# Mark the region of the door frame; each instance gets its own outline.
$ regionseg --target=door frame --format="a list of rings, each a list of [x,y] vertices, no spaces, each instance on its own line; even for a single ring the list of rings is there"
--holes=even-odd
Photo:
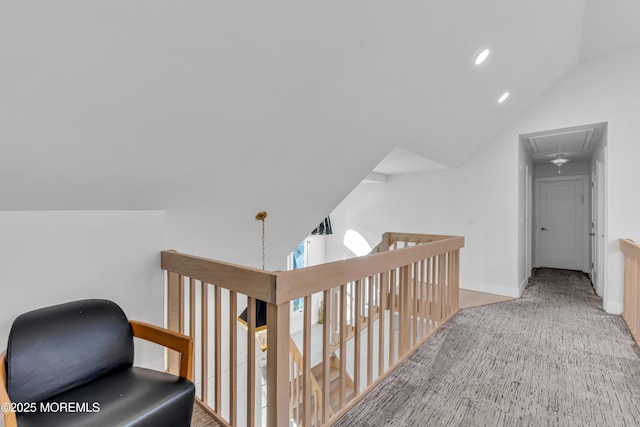
[[[588,175],[569,175],[571,176],[549,177],[545,177],[535,178],[535,245],[536,267],[540,267],[540,244],[541,240],[540,207],[540,186],[541,182],[546,182],[577,181],[582,181],[583,187],[583,199],[582,207],[583,211],[582,228],[582,245],[583,249],[582,254],[582,271],[586,273],[590,273],[590,260],[589,229],[588,225],[590,216],[590,194],[588,191]]]
[[[525,252],[526,278],[530,277],[532,270],[534,261],[532,252],[534,248],[533,235],[533,209],[534,203],[532,191],[533,187],[532,185],[533,177],[532,172],[528,164],[525,167]]]
[[[605,159],[600,159],[595,161],[594,170],[595,179],[593,183],[595,198],[592,202],[594,206],[594,217],[593,221],[594,225],[593,231],[594,235],[594,249],[595,258],[592,262],[596,271],[592,280],[595,286],[595,290],[598,296],[604,297],[605,292],[606,246],[605,232],[606,220],[606,200],[605,169],[606,165]]]

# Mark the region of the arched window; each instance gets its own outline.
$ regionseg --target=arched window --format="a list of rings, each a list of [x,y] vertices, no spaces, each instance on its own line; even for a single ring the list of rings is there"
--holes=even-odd
[[[357,256],[363,256],[369,254],[372,248],[363,236],[358,232],[352,229],[348,229],[345,233],[343,242],[346,247]]]

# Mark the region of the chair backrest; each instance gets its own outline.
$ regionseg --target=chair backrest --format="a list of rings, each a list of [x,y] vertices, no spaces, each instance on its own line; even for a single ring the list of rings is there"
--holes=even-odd
[[[7,388],[9,396],[13,402],[38,402],[97,378],[111,371],[131,366],[133,362],[133,336],[127,318],[119,306],[110,301],[94,299],[72,302],[40,309],[23,314],[15,319],[9,337],[6,356]]]

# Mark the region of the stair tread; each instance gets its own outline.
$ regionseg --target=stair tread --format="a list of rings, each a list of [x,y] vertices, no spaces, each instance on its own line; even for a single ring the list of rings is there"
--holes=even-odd
[[[337,387],[331,391],[330,396],[330,406],[336,413],[339,409],[339,390]],[[345,401],[345,405],[355,397],[355,392],[353,388],[347,385],[345,389],[345,395],[346,393]]]
[[[323,372],[322,365],[318,365],[317,369],[313,368],[311,371],[319,385],[322,387],[323,376]],[[330,382],[332,382],[337,378],[339,377],[339,369],[332,366],[330,366],[329,376]]]

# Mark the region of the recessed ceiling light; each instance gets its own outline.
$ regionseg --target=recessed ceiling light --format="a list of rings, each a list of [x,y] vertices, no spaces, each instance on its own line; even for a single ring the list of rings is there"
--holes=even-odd
[[[498,100],[498,103],[502,103],[508,98],[510,94],[509,92],[506,92],[502,94]]]
[[[484,62],[487,58],[490,52],[489,48],[485,49],[478,54],[474,62],[474,65],[479,65]]]

